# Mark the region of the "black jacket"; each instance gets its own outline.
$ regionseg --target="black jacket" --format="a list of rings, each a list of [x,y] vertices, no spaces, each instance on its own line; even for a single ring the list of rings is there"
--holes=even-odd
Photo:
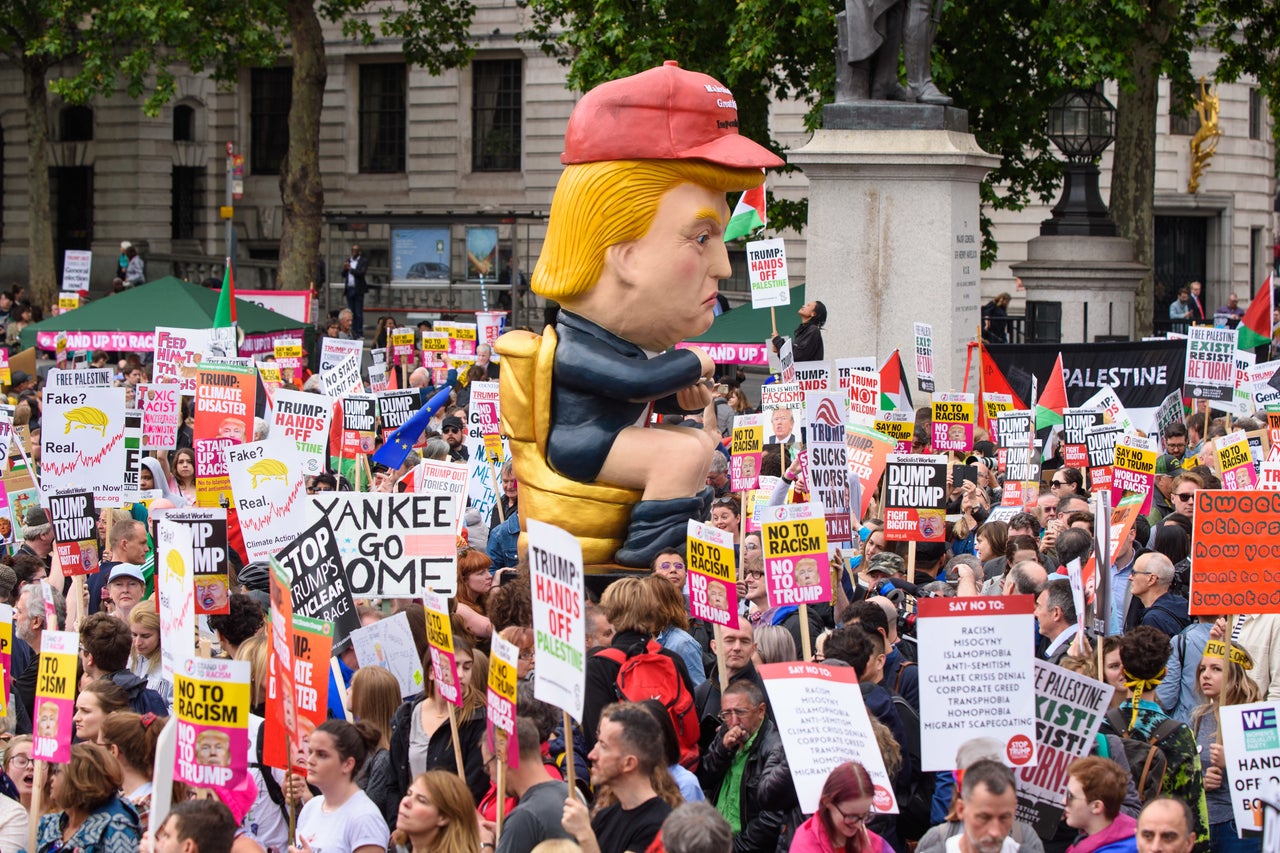
[[[718,672],[709,669],[707,677],[694,691],[695,707],[699,716],[700,732],[699,747],[704,754],[720,725],[719,715],[721,711],[721,692],[719,688]],[[728,680],[730,684],[744,678],[752,681],[764,692],[763,682],[752,661],[748,660],[745,668],[730,676]],[[772,720],[772,707],[768,705],[769,715]]]
[[[361,295],[365,294],[368,289],[366,276],[369,265],[369,257],[362,254],[349,266],[349,272],[353,276],[355,285],[356,292]],[[345,286],[347,279],[347,275],[344,271],[343,280]]]
[[[793,362],[799,362],[820,361],[824,359],[824,345],[821,333],[821,327],[811,321],[803,323],[793,332],[792,341]],[[775,337],[774,342],[775,346],[780,348],[782,341],[781,337]]]
[[[392,777],[388,790],[392,794],[391,801],[398,805],[411,783],[408,752],[413,713],[417,713],[425,696],[420,694],[401,705],[392,719],[392,730],[389,747]],[[481,743],[485,733],[485,716],[482,708],[466,719],[459,719],[459,736],[467,786],[478,804],[489,790],[490,780],[485,770],[481,753]],[[450,726],[446,723],[436,729],[428,741],[426,769],[439,769],[456,772],[456,760],[454,756]]]
[[[158,692],[148,687],[146,680],[127,670],[122,670],[105,677],[119,686],[128,694],[131,708],[135,713],[144,714],[149,712],[161,716],[168,716],[170,712],[168,705]]]
[[[733,853],[774,853],[788,815],[797,804],[795,792],[780,735],[774,723],[767,718],[761,722],[743,772],[739,796],[741,829],[734,837]],[[735,754],[724,747],[722,730],[717,732],[701,761],[698,776],[709,803],[716,804],[722,783],[729,770]]]

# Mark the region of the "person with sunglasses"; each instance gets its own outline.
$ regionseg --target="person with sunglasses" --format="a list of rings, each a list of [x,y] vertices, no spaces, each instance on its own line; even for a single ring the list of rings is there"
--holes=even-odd
[[[1174,513],[1180,513],[1189,517],[1194,517],[1195,492],[1206,487],[1203,479],[1195,473],[1190,471],[1183,471],[1174,477],[1171,485],[1169,499]]]
[[[466,462],[469,458],[469,453],[466,444],[467,433],[462,419],[454,415],[444,417],[441,423],[441,433],[444,439],[448,443],[450,450],[449,460],[457,462]]]
[[[867,828],[867,823],[876,813],[874,802],[874,786],[866,769],[857,762],[846,762],[833,769],[828,776],[820,796],[818,810],[797,829],[790,848],[790,853],[832,853],[837,850],[849,853],[889,853],[891,847],[883,838]]]
[[[1051,492],[1059,497],[1060,502],[1070,497],[1083,497],[1087,499],[1088,495],[1084,488],[1083,474],[1077,469],[1070,467],[1064,467],[1054,472],[1050,485]]]
[[[1167,556],[1158,552],[1148,552],[1138,558],[1130,575],[1130,583],[1133,599],[1141,602],[1142,608],[1131,605],[1126,615],[1125,632],[1139,625],[1151,626],[1163,632],[1169,637],[1176,636],[1191,623],[1188,599],[1172,593],[1171,589],[1175,576],[1174,565]]]

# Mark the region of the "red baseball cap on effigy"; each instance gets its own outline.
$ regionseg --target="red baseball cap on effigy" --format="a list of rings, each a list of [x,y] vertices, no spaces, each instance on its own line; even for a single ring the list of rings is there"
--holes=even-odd
[[[561,162],[566,165],[618,160],[670,160],[697,159],[732,168],[770,168],[784,165],[784,161],[762,146],[738,133],[737,105],[730,90],[706,74],[680,69],[677,62],[668,60],[660,67],[602,84],[587,92],[574,108],[569,119]]]

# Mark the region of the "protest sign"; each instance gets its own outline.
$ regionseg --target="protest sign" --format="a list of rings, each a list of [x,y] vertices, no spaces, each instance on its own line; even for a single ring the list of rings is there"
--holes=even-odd
[[[1181,389],[1176,389],[1168,394],[1156,409],[1153,418],[1154,429],[1150,433],[1156,435],[1163,435],[1166,427],[1173,423],[1183,421],[1184,413]]]
[[[301,740],[303,751],[297,763],[305,763],[311,732],[328,718],[328,695],[330,684],[330,657],[334,641],[332,624],[326,621],[309,618],[295,612],[292,617],[294,697],[299,723],[305,733]],[[287,759],[282,742],[277,741],[268,754],[264,749],[264,762],[269,766],[284,765]]]
[[[584,575],[582,551],[577,538],[552,525],[528,519],[528,545],[529,577],[532,590],[533,625],[535,640],[534,694],[536,699],[555,705],[580,721],[583,714],[585,674],[585,623],[582,605],[584,598]]]
[[[321,341],[320,356],[318,366],[318,371],[322,376],[334,370],[353,354],[357,356],[358,361],[362,360],[363,340],[352,340],[324,337]]]
[[[1034,598],[1030,594],[999,597],[929,598],[919,599],[920,699],[922,770],[929,771],[955,770],[957,750],[974,741],[990,742],[991,750],[1012,768],[1036,765],[1036,717],[1033,673],[1035,645],[1026,640],[1034,635]]]
[[[799,362],[794,365],[796,373],[796,381],[802,392],[808,393],[817,392],[826,392],[831,389],[831,363],[826,361],[812,361],[808,362]]]
[[[981,395],[980,404],[986,419],[986,423],[992,440],[997,440],[998,430],[997,419],[1001,413],[1014,411],[1014,403],[1012,395],[989,392],[984,391]]]
[[[179,383],[184,394],[194,394],[198,381],[197,372],[203,359],[214,357],[234,357],[236,353],[235,332],[234,328],[214,329],[192,329],[165,327],[157,327],[155,331],[152,381],[158,384]]]
[[[1029,410],[1010,410],[998,413],[995,419],[997,446],[1003,448],[1011,448],[1018,447],[1027,448],[1031,447],[1033,439],[1033,413]]]
[[[438,693],[448,702],[459,707],[464,703],[459,681],[453,642],[452,627],[448,611],[448,598],[432,592],[426,592],[423,597],[427,626],[427,636],[432,666],[432,676]]]
[[[288,570],[272,557],[270,563],[270,593],[271,605],[268,626],[268,678],[265,723],[262,733],[264,739],[264,763],[279,769],[305,770],[306,758],[303,736],[304,717],[300,718],[297,700],[294,651],[296,641]]]
[[[1229,490],[1245,490],[1254,489],[1257,484],[1257,477],[1249,447],[1249,443],[1243,431],[1237,429],[1228,435],[1214,439],[1215,453],[1223,488]]]
[[[885,514],[885,538],[889,541],[944,541],[946,530],[945,518],[946,496],[946,456],[891,454],[886,459]]]
[[[376,398],[371,395],[359,395],[353,394],[342,398],[341,402],[342,420],[341,456],[354,458],[359,454],[371,454],[375,449]]]
[[[45,388],[40,449],[40,490],[43,497],[69,491],[91,491],[99,508],[117,508],[123,506],[125,486],[123,476],[126,467],[125,428],[125,393],[123,388],[85,388],[77,390],[58,390]]]
[[[197,501],[200,506],[214,507],[232,499],[232,487],[227,471],[226,452],[228,448],[251,441],[254,435],[254,407],[257,381],[254,368],[235,365],[201,364],[196,372],[194,438],[193,442],[196,459]]]
[[[416,412],[421,408],[422,402],[421,395],[417,389],[411,389],[382,391],[377,394],[378,405],[381,421],[383,439],[387,440],[393,432],[401,426]]]
[[[350,637],[356,657],[361,667],[378,666],[385,668],[395,675],[400,686],[402,697],[406,698],[422,691],[424,675],[406,613],[402,611],[392,616],[352,631]]]
[[[746,244],[749,277],[753,309],[786,306],[790,303],[789,283],[784,241],[781,237],[767,240],[751,241]]]
[[[99,560],[94,502],[92,493],[81,492],[49,496],[46,500],[48,515],[53,527],[57,558],[65,576],[90,574],[98,571]]]
[[[761,411],[768,412],[779,409],[792,410],[801,410],[804,405],[804,394],[799,388],[798,383],[775,383],[761,387]],[[771,441],[767,443],[777,443]]]
[[[46,375],[46,382],[45,387],[61,390],[73,390],[85,388],[106,388],[113,387],[114,379],[114,373],[110,368],[92,369],[83,368],[66,370],[53,368]]]
[[[1120,426],[1111,424],[1099,424],[1085,429],[1084,434],[1085,441],[1086,461],[1089,473],[1089,487],[1095,490],[1112,488],[1112,465],[1114,461],[1116,444],[1123,434]]]
[[[912,413],[899,411],[882,411],[877,412],[876,418],[872,425],[876,432],[880,433],[894,440],[896,452],[902,454],[911,453],[914,436],[915,421]]]
[[[188,658],[176,675],[174,686],[174,709],[177,720],[177,749],[174,771],[175,780],[199,787],[225,790],[239,786],[247,773],[249,744],[248,730],[250,698],[250,662],[201,658]]]
[[[12,679],[11,666],[13,650],[13,621],[14,611],[12,606],[7,604],[0,604],[0,714],[8,714],[9,705],[11,698]]]
[[[344,359],[340,361],[331,369],[319,374],[322,393],[333,398],[350,393],[362,393],[364,389],[361,374],[362,354],[358,352],[352,352]]]
[[[284,436],[294,441],[302,463],[301,471],[304,476],[314,476],[323,472],[327,466],[326,445],[335,398],[311,393],[281,389],[275,395],[270,435],[274,438]]]
[[[935,451],[947,451],[966,452],[973,448],[974,420],[974,398],[972,394],[946,392],[933,395],[932,408],[932,446]]]
[[[1214,404],[1214,408],[1231,413],[1238,417],[1247,417],[1254,411],[1252,382],[1248,379],[1248,371],[1256,365],[1256,355],[1252,352],[1236,349],[1233,362],[1235,379],[1232,397],[1228,400]]]
[[[1089,466],[1086,433],[1090,428],[1104,424],[1103,412],[1092,408],[1072,407],[1064,410],[1063,415],[1062,451],[1064,465],[1082,470]],[[1109,425],[1118,434],[1124,431],[1117,425]],[[1109,459],[1105,464],[1111,464]]]
[[[452,494],[455,500],[454,504],[459,514],[455,521],[459,536],[464,528],[462,512],[466,505],[469,471],[467,464],[432,460],[423,460],[416,469],[414,491],[419,493]]]
[[[1126,432],[1134,432],[1138,427],[1129,415],[1114,388],[1109,385],[1105,385],[1083,404],[1083,408],[1096,410],[1102,413],[1105,422],[1117,424]]]
[[[1280,574],[1271,567],[1280,556],[1280,494],[1271,491],[1253,490],[1230,491],[1201,489],[1195,492],[1190,593],[1190,612],[1191,616],[1228,613],[1280,613]]]
[[[933,393],[935,389],[933,359],[933,333],[931,324],[914,322],[915,360],[918,390],[925,393]]]
[[[1142,509],[1143,515],[1150,512],[1155,479],[1155,464],[1160,452],[1158,440],[1154,437],[1146,438],[1124,433],[1115,442],[1112,470],[1111,488],[1113,505],[1118,504],[1125,491],[1146,494]]]
[[[450,355],[475,356],[478,332],[476,324],[452,322],[447,325],[450,343]],[[437,322],[436,327],[440,327],[444,325]]]
[[[294,372],[304,366],[304,354],[303,343],[300,338],[289,336],[287,337],[277,337],[273,339],[272,354],[275,362],[283,372],[287,372],[286,379],[293,382]]]
[[[284,384],[279,366],[273,362],[265,362],[257,361],[255,365],[264,394],[266,408],[274,406],[274,395]]]
[[[353,597],[419,597],[428,589],[451,596],[456,593],[456,538],[454,522],[458,515],[455,498],[452,494],[420,493],[393,494],[334,492],[311,495],[306,517],[312,524],[324,516],[331,524],[346,568]]]
[[[1280,367],[1280,359],[1255,365],[1247,369],[1245,385],[1250,395],[1251,407],[1246,414],[1250,415],[1255,411],[1264,409],[1269,405],[1280,403],[1280,390],[1271,385],[1271,380]]]
[[[416,335],[414,328],[410,327],[395,327],[389,335],[389,347],[391,357],[401,363],[411,361],[414,355],[414,347]]]
[[[198,615],[229,614],[229,592],[228,579],[229,553],[226,509],[220,508],[165,510],[163,518],[167,521],[186,525],[192,533],[193,557],[192,566],[196,611]]]
[[[1034,666],[1037,731],[1036,745],[1038,762],[1035,766],[1023,766],[1015,772],[1018,797],[1016,820],[1030,824],[1041,838],[1050,839],[1058,829],[1063,810],[1068,779],[1067,769],[1072,760],[1089,755],[1115,689],[1109,685],[1037,659]]]
[[[806,483],[812,498],[820,502],[825,514],[827,540],[833,543],[850,544],[852,535],[850,517],[851,482],[846,451],[846,437],[844,401],[838,394],[810,393],[806,395],[807,457]]]
[[[501,426],[498,382],[481,381],[471,383],[468,410],[469,432],[474,432],[482,441],[486,457],[500,464],[505,458],[503,451],[501,436],[502,430]]]
[[[831,576],[825,524],[822,517],[808,504],[769,506],[767,518],[762,527],[765,579],[769,607],[818,603],[831,600]]]
[[[866,514],[884,470],[888,455],[896,451],[896,443],[886,435],[862,425],[846,424],[845,437],[845,452],[848,468],[848,499],[851,521],[862,519]]]
[[[164,450],[173,449],[176,445],[178,431],[182,425],[181,410],[181,393],[178,385],[139,384],[135,399],[143,414],[143,429],[142,450]]]
[[[855,374],[879,373],[878,362],[874,356],[861,356],[837,359],[834,361],[836,386],[842,391],[848,393]]]
[[[334,643],[340,642],[361,625],[348,584],[347,576],[333,531],[327,518],[322,518],[277,553],[276,559],[287,572],[290,579],[295,616],[312,618],[332,625]]]
[[[807,814],[818,811],[822,789],[831,771],[845,762],[857,762],[867,770],[873,784],[872,804],[877,814],[896,814],[900,810],[852,667],[839,667],[813,663],[794,662],[765,664],[758,667],[784,747],[801,810]]]
[[[512,744],[515,725],[519,648],[496,634],[491,640],[490,667],[487,685],[486,708],[487,730],[491,736],[495,730],[504,732]],[[494,737],[495,753],[501,754],[496,745],[498,740]]]
[[[1040,482],[1042,461],[1038,443],[1036,447],[1026,446],[1009,447],[1005,450],[1006,474],[1004,485],[1006,496],[1010,493],[1010,485],[1016,486],[1020,504],[1026,504],[1037,497]]]
[[[880,401],[880,376],[878,372],[867,372],[857,370],[848,372],[847,381],[843,389],[848,399],[848,419],[853,422],[872,424],[879,413]]]
[[[1230,401],[1233,397],[1236,381],[1235,355],[1236,351],[1236,331],[1231,329],[1202,326],[1188,327],[1185,368],[1184,393],[1193,400]]]
[[[194,558],[194,538],[188,525],[161,518],[157,525],[155,580],[162,644],[162,672],[171,682],[184,660],[195,656],[195,637],[196,615],[193,572]]]
[[[1230,782],[1230,795],[1236,827],[1241,830],[1261,830],[1263,826],[1261,802],[1258,798],[1268,781],[1275,781],[1280,763],[1280,727],[1277,720],[1278,709],[1275,702],[1258,702],[1238,705],[1222,705],[1219,709],[1219,724],[1226,764],[1224,779]]]
[[[11,372],[9,364],[9,359],[7,351],[0,350],[0,384],[7,386],[11,384]]]
[[[143,469],[141,445],[142,441],[142,410],[134,408],[126,408],[123,441],[125,449],[125,467],[121,483],[123,500],[131,503],[139,500],[142,473]],[[161,485],[154,482],[154,475],[148,470],[148,475],[153,481],[153,488],[157,488]]]
[[[306,526],[306,496],[302,470],[303,462],[293,439],[273,432],[264,440],[227,448],[225,465],[234,496],[234,502],[249,561],[265,560],[290,543]]]
[[[733,548],[733,534],[690,519],[687,531],[687,560],[690,609],[693,616],[712,624],[736,629],[738,625],[737,570]]]
[[[763,453],[765,415],[760,414],[736,415],[733,421],[730,466],[730,489],[735,492],[753,490],[758,487],[760,463]]]
[[[69,763],[73,730],[74,702],[78,684],[77,670],[80,638],[78,632],[44,630],[42,634],[33,713],[34,740],[32,750],[32,759],[62,764]]]
[[[69,292],[88,291],[90,287],[90,272],[92,261],[92,252],[87,250],[76,250],[66,249],[64,253],[64,261],[61,288],[62,292]]]

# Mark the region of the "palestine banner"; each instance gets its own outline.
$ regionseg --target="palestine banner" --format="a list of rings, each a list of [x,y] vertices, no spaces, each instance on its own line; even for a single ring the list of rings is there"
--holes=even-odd
[[[1085,344],[1057,344],[987,345],[987,352],[1006,377],[1013,391],[1024,400],[1030,399],[1032,374],[1037,377],[1039,389],[1045,389],[1059,351],[1062,356],[1066,391],[1070,400],[1087,400],[1106,386],[1111,386],[1134,421],[1141,424],[1150,423],[1155,411],[1171,390],[1181,388],[1184,379],[1186,344],[1185,340]]]

